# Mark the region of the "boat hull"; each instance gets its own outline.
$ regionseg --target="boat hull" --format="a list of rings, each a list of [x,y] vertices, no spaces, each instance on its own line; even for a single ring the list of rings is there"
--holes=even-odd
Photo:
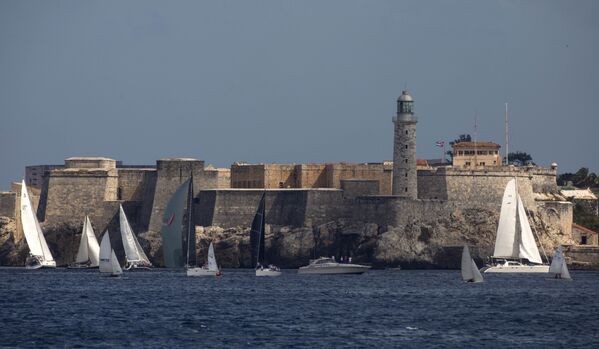
[[[352,264],[338,264],[336,265],[331,265],[313,266],[311,265],[307,266],[298,268],[298,274],[322,274],[320,275],[329,274],[327,275],[336,274],[361,274],[365,272],[372,267],[367,266]]]
[[[274,270],[268,269],[256,269],[255,271],[255,275],[257,276],[276,277],[281,275],[282,274],[281,271]]]
[[[28,261],[26,265],[26,269],[33,270],[43,268],[56,268],[56,262],[54,261],[36,261],[32,262]]]
[[[188,268],[186,271],[186,275],[190,277],[195,277],[216,276],[220,276],[220,271],[214,271],[203,268]]]
[[[481,269],[482,272],[487,273],[549,273],[549,265],[527,265],[509,266],[505,266],[501,265],[499,266],[489,266]]]

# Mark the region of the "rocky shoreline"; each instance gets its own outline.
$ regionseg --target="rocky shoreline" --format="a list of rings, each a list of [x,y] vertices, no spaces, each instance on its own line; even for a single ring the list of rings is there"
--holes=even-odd
[[[354,222],[347,220],[337,220],[322,225],[301,227],[266,225],[266,251],[269,261],[283,268],[297,268],[308,263],[310,259],[321,256],[350,257],[357,263],[369,264],[376,268],[390,268],[400,266],[405,269],[449,269],[458,268],[462,246],[467,243],[471,248],[471,253],[479,265],[492,253],[495,236],[497,213],[483,209],[467,209],[454,212],[449,216],[432,219],[425,223],[415,221],[399,227],[366,222]],[[216,226],[204,227],[196,226],[198,261],[205,261],[208,244],[213,241],[219,264],[224,268],[250,268],[249,227],[224,228]],[[59,267],[73,262],[78,247],[82,226],[62,225],[42,226],[48,243]],[[28,249],[24,240],[14,241],[16,225],[14,219],[0,217],[0,266],[23,266]],[[148,232],[137,234],[140,242],[154,266],[162,266],[161,236],[159,232]],[[541,244],[549,255],[558,241],[569,241],[557,228],[537,226]],[[124,263],[124,255],[118,230],[113,230],[110,236],[117,254]],[[599,267],[591,262],[591,269]]]

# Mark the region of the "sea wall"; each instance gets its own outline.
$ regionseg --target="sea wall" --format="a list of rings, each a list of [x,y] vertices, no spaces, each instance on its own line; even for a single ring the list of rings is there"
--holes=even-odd
[[[0,192],[0,216],[8,217],[14,219],[15,217],[16,197],[16,193],[12,192]]]

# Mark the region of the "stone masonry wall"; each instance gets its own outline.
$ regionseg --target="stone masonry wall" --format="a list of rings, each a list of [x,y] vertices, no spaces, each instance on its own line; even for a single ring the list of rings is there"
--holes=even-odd
[[[15,219],[16,197],[16,193],[12,192],[0,192],[0,216],[2,216],[11,218]]]

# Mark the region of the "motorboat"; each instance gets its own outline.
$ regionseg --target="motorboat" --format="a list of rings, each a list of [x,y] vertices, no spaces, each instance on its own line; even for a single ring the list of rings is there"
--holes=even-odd
[[[495,263],[496,264],[487,266],[481,269],[482,272],[487,273],[549,273],[549,265],[532,264],[528,264],[513,260],[500,260],[494,259]]]
[[[309,265],[301,267],[297,270],[299,274],[362,274],[372,267],[363,265],[347,263],[340,263],[336,262],[334,258],[321,257],[310,261]]]

